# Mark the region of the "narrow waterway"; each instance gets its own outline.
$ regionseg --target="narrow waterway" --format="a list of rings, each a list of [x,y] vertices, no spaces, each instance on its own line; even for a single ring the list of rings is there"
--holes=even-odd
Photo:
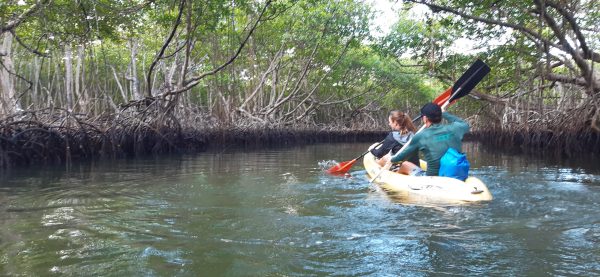
[[[266,150],[228,150],[181,157],[113,161],[56,168],[17,170],[5,173],[0,180],[0,275],[35,276],[409,276],[449,275],[493,276],[588,276],[600,274],[600,161],[581,157],[559,161],[489,150],[476,143],[466,143],[465,149],[471,160],[471,173],[486,183],[495,199],[488,203],[438,206],[399,203],[368,182],[361,163],[357,163],[347,178],[325,175],[319,165],[331,160],[350,160],[364,151],[369,144],[324,144]]]

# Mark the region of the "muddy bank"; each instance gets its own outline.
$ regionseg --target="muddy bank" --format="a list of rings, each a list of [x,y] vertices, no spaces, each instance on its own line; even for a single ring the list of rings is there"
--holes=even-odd
[[[469,134],[470,138],[481,142],[490,146],[516,150],[526,153],[543,153],[549,155],[569,157],[579,154],[589,154],[600,155],[600,134],[590,129],[584,130],[568,132],[561,131],[561,132],[551,130],[527,131],[480,130],[475,131]]]
[[[188,120],[177,120],[173,118],[152,117],[152,120],[140,120],[134,117],[109,117],[89,118],[84,115],[53,111],[52,113],[30,112],[8,118],[0,123],[0,168],[5,169],[21,166],[33,165],[62,164],[91,159],[104,159],[173,153],[178,154],[200,152],[212,148],[236,148],[271,147],[326,142],[368,142],[381,140],[387,134],[386,130],[356,130],[332,126],[323,127],[309,126],[294,127],[284,126],[261,126],[249,124],[227,125],[211,124],[209,120],[200,120],[196,118]]]
[[[204,151],[208,149],[277,147],[324,142],[373,142],[382,140],[389,130],[387,126],[375,126],[371,123],[354,123],[351,127],[339,125],[321,125],[299,124],[295,126],[272,124],[258,124],[249,121],[237,120],[235,124],[224,124],[208,115],[195,111],[188,111],[177,113],[165,113],[158,109],[154,112],[138,111],[92,117],[59,109],[45,109],[47,110],[23,112],[0,120],[0,169],[32,165],[67,164],[77,161],[96,159],[109,159],[150,155],[191,153]],[[491,128],[486,130],[475,128],[464,140],[476,140],[491,146],[515,149],[525,152],[570,156],[580,153],[592,153],[600,155],[600,135],[591,129],[562,131],[558,132],[546,129],[539,131],[521,129],[509,131]]]

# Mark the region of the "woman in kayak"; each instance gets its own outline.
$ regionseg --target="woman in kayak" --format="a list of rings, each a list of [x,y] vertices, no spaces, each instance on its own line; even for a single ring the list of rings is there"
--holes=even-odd
[[[391,155],[393,155],[405,145],[414,135],[416,129],[409,116],[406,113],[396,110],[390,112],[388,119],[388,123],[392,130],[387,136],[379,148],[372,148],[371,153],[378,158],[377,162],[383,167],[390,159]],[[407,160],[419,164],[418,154],[408,157]]]

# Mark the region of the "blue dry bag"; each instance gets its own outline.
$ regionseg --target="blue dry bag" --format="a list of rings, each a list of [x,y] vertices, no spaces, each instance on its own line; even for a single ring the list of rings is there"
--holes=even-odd
[[[453,148],[448,148],[448,149],[441,159],[440,162],[439,176],[442,176],[454,178],[464,181],[468,177],[468,173],[470,165],[469,161],[467,159],[465,154],[459,152]]]

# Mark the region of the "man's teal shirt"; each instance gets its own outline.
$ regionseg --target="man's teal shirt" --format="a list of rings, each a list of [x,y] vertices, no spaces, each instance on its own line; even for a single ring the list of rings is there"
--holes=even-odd
[[[420,132],[415,134],[408,146],[404,149],[392,157],[391,161],[395,163],[402,161],[416,151],[421,151],[427,164],[427,176],[438,176],[440,165],[440,160],[450,146],[462,153],[462,140],[465,134],[469,131],[469,127],[468,123],[458,117],[446,112],[442,114],[443,119],[448,120],[447,124],[440,123],[434,124]]]

